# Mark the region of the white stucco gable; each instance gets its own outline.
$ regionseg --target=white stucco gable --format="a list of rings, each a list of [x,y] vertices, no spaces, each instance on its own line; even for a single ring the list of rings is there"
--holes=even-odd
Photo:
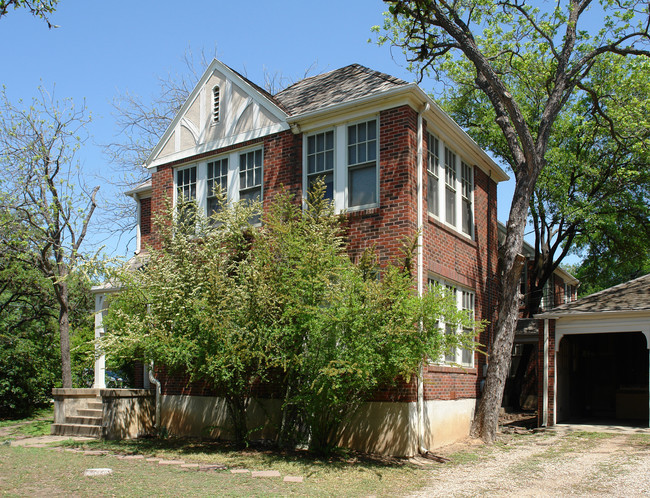
[[[145,163],[146,167],[150,168],[220,148],[243,142],[288,129],[287,114],[262,91],[257,88],[243,77],[215,58],[206,70],[182,107],[165,132]],[[214,120],[214,89],[218,87],[218,120]]]

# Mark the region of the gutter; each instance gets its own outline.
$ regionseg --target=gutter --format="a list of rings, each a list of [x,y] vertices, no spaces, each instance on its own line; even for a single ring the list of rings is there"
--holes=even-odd
[[[423,256],[423,184],[422,178],[424,169],[423,166],[424,159],[423,152],[423,121],[422,114],[429,109],[429,104],[425,104],[417,119],[417,215],[417,293],[420,298],[423,294],[424,263]],[[425,455],[429,452],[424,443],[425,418],[424,407],[424,359],[422,359],[419,370],[417,394],[417,435],[418,453]],[[422,323],[420,323],[420,330],[422,330]]]

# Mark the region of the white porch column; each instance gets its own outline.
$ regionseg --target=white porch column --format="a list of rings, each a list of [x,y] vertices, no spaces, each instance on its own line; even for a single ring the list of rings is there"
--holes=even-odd
[[[97,293],[95,296],[95,338],[96,340],[102,337],[104,333],[103,320],[105,309],[105,299],[106,295],[102,293]],[[97,357],[95,361],[94,376],[94,381],[93,388],[106,388],[105,375],[105,356],[103,353]],[[96,352],[98,347],[97,345],[96,345]]]

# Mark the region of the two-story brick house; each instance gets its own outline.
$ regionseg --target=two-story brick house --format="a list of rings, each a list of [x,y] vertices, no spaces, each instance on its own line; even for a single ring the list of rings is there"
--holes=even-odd
[[[498,282],[496,277],[498,248],[496,208],[497,184],[508,176],[418,86],[355,64],[298,82],[273,96],[216,59],[208,68],[144,165],[151,171],[151,179],[129,193],[138,204],[137,252],[142,253],[158,244],[151,217],[164,208],[165,199],[176,200],[179,194],[194,199],[207,214],[213,207],[213,186],[219,184],[229,200],[260,199],[265,207],[283,187],[303,198],[316,177],[324,177],[327,195],[339,211],[346,211],[350,256],[355,259],[365,247],[375,246],[381,263],[399,256],[403,238],[419,234],[420,248],[417,260],[417,291],[421,293],[430,282],[441,282],[454,292],[459,307],[473,310],[477,319],[493,322]],[[362,409],[341,436],[341,444],[369,451],[409,455],[467,436],[483,376],[485,356],[458,349],[439,362],[424,365],[424,381],[377,394]],[[175,433],[199,433],[203,427],[220,425],[209,417],[219,412],[219,396],[207,386],[188,383],[157,368],[157,376],[162,384],[162,424]],[[478,341],[488,345],[490,326]]]

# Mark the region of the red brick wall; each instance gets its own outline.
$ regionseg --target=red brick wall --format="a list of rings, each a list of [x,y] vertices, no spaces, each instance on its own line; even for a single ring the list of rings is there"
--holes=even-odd
[[[427,173],[425,167],[423,173],[423,192],[425,220],[423,236],[424,240],[424,272],[425,286],[429,276],[436,276],[474,291],[475,295],[475,315],[477,320],[486,320],[493,324],[496,318],[495,311],[498,291],[497,262],[498,235],[497,230],[496,204],[497,196],[496,183],[484,172],[474,165],[474,239],[472,240],[427,214],[426,202],[427,196]],[[430,399],[444,399],[473,398],[480,395],[480,383],[486,358],[483,354],[475,353],[474,368],[460,368],[440,366],[430,366],[425,374],[425,398]],[[478,340],[487,350],[491,328],[489,324]],[[427,158],[427,143],[424,135],[424,157]],[[458,150],[459,157],[463,157],[462,151]]]
[[[404,239],[415,237],[417,225],[417,113],[407,105],[380,112],[379,207],[348,213],[346,224],[350,255],[355,260],[366,247],[375,246],[381,264],[400,257]],[[474,167],[474,207],[475,239],[471,240],[426,215],[426,168],[423,168],[424,258],[424,272],[425,286],[429,275],[437,275],[474,291],[476,295],[476,319],[494,321],[497,287],[496,271],[497,257],[496,184],[479,167]],[[155,213],[163,209],[165,195],[171,200],[173,184],[172,168],[235,149],[264,143],[264,204],[267,209],[269,202],[284,187],[299,196],[302,186],[302,137],[286,131],[242,144],[199,155],[160,167],[152,176],[153,193],[150,210]],[[425,368],[425,398],[446,400],[478,397],[481,370],[485,360],[484,355],[476,354],[474,368],[466,369],[432,365]],[[213,395],[211,390],[203,384],[188,384],[186,376],[171,376],[163,369],[159,369],[163,380],[163,392],[169,394]],[[417,392],[415,382],[380,389],[372,399],[383,400],[415,401]],[[155,234],[143,235],[143,244],[156,244]],[[479,342],[488,345],[488,329],[479,338]],[[424,136],[424,158],[426,158],[426,136]],[[273,395],[266,387],[262,390],[267,395]]]
[[[151,198],[144,198],[140,200],[140,232],[142,237],[150,236],[151,230]]]

